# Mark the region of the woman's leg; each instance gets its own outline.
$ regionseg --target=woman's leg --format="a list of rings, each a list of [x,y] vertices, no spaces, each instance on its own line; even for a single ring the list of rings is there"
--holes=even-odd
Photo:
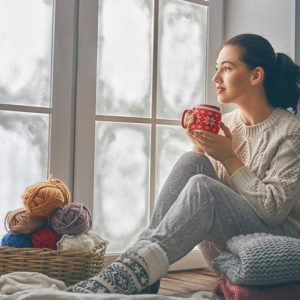
[[[140,238],[145,240],[160,223],[183,189],[191,177],[198,174],[205,174],[213,178],[217,179],[217,176],[213,167],[208,158],[204,155],[197,152],[191,151],[182,155],[180,159],[176,163],[171,172],[164,185],[156,203],[155,209],[148,228],[141,234]],[[89,287],[89,291],[85,290],[86,282],[69,288],[69,291],[84,292],[109,292],[109,290],[113,292],[119,292],[130,294],[141,290],[155,282],[161,275],[167,271],[169,266],[168,259],[162,249],[158,246],[156,242],[148,242],[148,249],[154,248],[149,252],[158,252],[158,247],[164,255],[156,254],[156,258],[161,256],[164,258],[159,260],[161,269],[159,272],[160,276],[150,276],[146,284],[140,284],[138,279],[133,280],[136,284],[129,284],[126,279],[128,288],[118,286],[114,283],[111,275],[107,275],[111,282],[104,285],[102,285],[97,281],[90,280],[88,283]],[[108,271],[110,274],[114,273],[123,274],[123,277],[134,277],[131,271],[122,263],[123,256],[121,256],[115,265],[113,264]],[[131,252],[138,253],[139,246],[134,245],[133,248],[126,251],[125,256],[132,256]],[[155,266],[151,262],[151,258],[148,254],[146,260],[151,267]],[[142,266],[137,267],[141,269],[146,269],[146,265]],[[154,273],[148,268],[148,274]],[[155,267],[151,269],[160,269]],[[136,256],[134,260],[138,260]],[[155,281],[151,279],[155,277]],[[136,276],[141,278],[141,275]],[[141,242],[136,243],[140,244]]]
[[[174,166],[172,170],[164,184],[162,189],[156,202],[154,211],[151,218],[149,225],[149,229],[153,229],[157,227],[175,201],[176,201],[179,195],[191,177],[195,175],[202,174],[217,180],[218,178],[214,169],[211,163],[207,157],[201,153],[193,151],[189,151],[182,155],[178,160]]]
[[[219,180],[214,168],[208,158],[200,152],[190,151],[182,155],[177,161],[164,184],[164,185],[159,195],[155,205],[154,211],[151,217],[148,228],[142,233],[140,237],[145,237],[150,235],[152,230],[157,227],[165,215],[176,200],[190,178],[194,176],[194,175],[203,174],[216,180]],[[198,246],[198,247],[208,264],[209,265],[212,258],[218,255],[220,252],[215,243],[208,241],[202,241]],[[157,288],[152,290],[157,290]]]
[[[245,199],[220,182],[204,175],[196,175],[190,178],[174,203],[169,209],[156,228],[148,236],[141,239],[108,268],[94,277],[69,288],[69,291],[91,293],[111,292],[132,294],[140,291],[157,280],[168,271],[168,265],[176,261],[188,253],[196,245],[205,239],[224,246],[227,240],[235,235],[261,232],[299,237],[298,233],[285,221],[275,227],[270,227],[261,220],[247,203]]]
[[[202,241],[207,240],[221,246],[225,246],[228,239],[236,235],[260,232],[298,237],[300,236],[293,227],[286,221],[274,227],[269,226],[260,219],[244,198],[231,189],[220,182],[204,175],[194,175],[188,182],[178,197],[174,204],[169,210],[158,226],[151,233],[149,239],[158,243],[165,252],[171,264],[178,260],[186,254]]]
[[[155,205],[154,211],[151,217],[148,227],[140,236],[140,238],[150,236],[152,231],[158,226],[165,215],[176,200],[190,178],[199,174],[204,174],[217,180],[218,178],[214,168],[207,157],[201,153],[193,151],[190,151],[185,153],[178,159],[170,173],[161,190]],[[145,293],[157,293],[160,287],[159,280],[141,292]],[[201,251],[207,260],[206,249],[202,248]],[[211,243],[211,248],[215,247],[213,243]]]

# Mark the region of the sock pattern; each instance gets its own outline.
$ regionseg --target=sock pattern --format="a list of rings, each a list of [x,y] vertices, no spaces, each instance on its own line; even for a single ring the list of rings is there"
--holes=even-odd
[[[122,255],[105,270],[101,272],[95,276],[85,281],[82,281],[74,285],[67,288],[67,292],[82,293],[112,293],[129,294],[133,294],[137,293],[149,285],[149,277],[146,263],[145,263],[143,258],[136,254],[131,253],[132,258],[127,255]]]
[[[139,240],[114,262],[104,270],[88,280],[82,281],[72,286],[68,287],[66,291],[77,293],[107,293],[130,294],[136,294],[142,291],[147,287],[156,282],[159,278],[167,273],[169,266],[168,258],[165,252],[158,244],[149,240],[145,240]]]

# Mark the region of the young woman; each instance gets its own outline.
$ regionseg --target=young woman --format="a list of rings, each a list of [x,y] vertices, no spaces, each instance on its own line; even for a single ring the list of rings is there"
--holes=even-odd
[[[159,280],[168,270],[169,265],[183,257],[199,243],[213,245],[220,250],[224,249],[228,239],[236,235],[261,232],[300,238],[300,121],[288,109],[296,112],[300,91],[300,70],[286,54],[275,53],[270,43],[263,37],[252,34],[243,34],[235,37],[226,42],[216,61],[216,72],[213,78],[220,104],[234,103],[239,108],[223,116],[222,130],[221,134],[206,132],[196,136],[189,133],[194,145],[194,151],[186,153],[176,163],[161,192],[148,228],[135,244],[106,269],[90,279],[68,288],[69,292],[90,293],[116,293],[133,294],[141,292]]]

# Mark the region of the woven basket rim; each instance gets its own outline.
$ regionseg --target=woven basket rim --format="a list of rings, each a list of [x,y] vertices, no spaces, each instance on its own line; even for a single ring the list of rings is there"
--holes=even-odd
[[[97,246],[90,250],[77,251],[67,250],[57,250],[46,248],[20,248],[5,246],[0,247],[0,275],[7,274],[13,272],[38,272],[65,282],[67,286],[92,277],[103,269],[106,247],[108,242],[102,240]]]
[[[8,246],[1,246],[0,249],[0,253],[3,252],[17,252],[36,253],[50,253],[59,255],[60,254],[75,254],[73,255],[80,254],[86,254],[93,253],[99,250],[106,249],[108,242],[106,241],[102,241],[96,246],[92,249],[88,250],[75,250],[77,251],[71,250],[58,250],[47,248],[19,248]]]

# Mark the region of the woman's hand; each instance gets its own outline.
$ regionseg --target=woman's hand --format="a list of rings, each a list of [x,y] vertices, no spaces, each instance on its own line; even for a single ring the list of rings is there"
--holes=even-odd
[[[223,135],[216,134],[208,131],[204,131],[195,133],[191,133],[194,138],[194,142],[205,150],[205,152],[216,160],[222,162],[235,156],[232,147],[232,136],[230,131],[228,127],[227,127],[221,122],[220,127],[224,133]]]
[[[187,136],[189,136],[193,144],[193,151],[199,152],[201,153],[205,153],[204,149],[202,147],[195,139],[195,138],[189,128],[190,125],[194,122],[196,117],[190,112],[192,111],[187,111],[186,116],[186,132]]]
[[[205,154],[206,153],[216,160],[220,161],[224,166],[227,170],[230,175],[236,170],[242,166],[243,164],[233,151],[232,144],[232,135],[229,129],[225,124],[221,122],[220,127],[224,134],[225,135],[221,135],[205,131],[194,133],[190,133],[194,144],[198,147],[204,150]]]

